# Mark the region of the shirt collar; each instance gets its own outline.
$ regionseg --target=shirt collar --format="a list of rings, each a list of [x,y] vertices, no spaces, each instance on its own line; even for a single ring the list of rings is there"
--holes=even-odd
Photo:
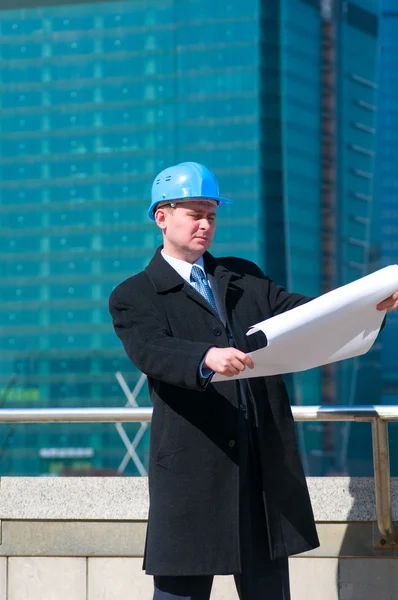
[[[192,264],[186,261],[169,256],[165,254],[162,248],[161,253],[163,257],[178,273],[184,280],[190,283],[191,270],[194,265],[202,269],[205,274],[203,256],[199,257],[196,262]]]

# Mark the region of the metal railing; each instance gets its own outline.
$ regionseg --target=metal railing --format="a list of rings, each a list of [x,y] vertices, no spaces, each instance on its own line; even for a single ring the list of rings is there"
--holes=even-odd
[[[377,525],[381,535],[378,545],[383,548],[394,547],[398,544],[398,531],[392,519],[390,469],[388,438],[388,421],[398,421],[398,406],[335,406],[331,407],[321,406],[294,406],[292,410],[295,421],[347,421],[370,422],[372,427],[372,435]],[[152,408],[143,408],[101,408],[69,409],[0,409],[0,423],[23,423],[60,422],[64,423],[123,422],[147,422],[152,420]]]

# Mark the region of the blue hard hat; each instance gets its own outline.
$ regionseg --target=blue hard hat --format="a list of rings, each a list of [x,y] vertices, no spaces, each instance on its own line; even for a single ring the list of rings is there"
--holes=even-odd
[[[149,217],[153,220],[158,204],[167,202],[187,200],[188,199],[208,199],[217,201],[218,204],[230,204],[232,201],[219,196],[219,188],[217,180],[214,174],[204,166],[198,163],[192,162],[186,162],[164,169],[155,179],[152,187],[151,202],[148,212]]]

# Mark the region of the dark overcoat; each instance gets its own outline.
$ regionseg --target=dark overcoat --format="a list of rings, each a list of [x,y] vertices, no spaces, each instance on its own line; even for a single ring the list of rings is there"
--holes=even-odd
[[[238,525],[239,499],[239,388],[236,380],[204,385],[199,376],[199,365],[209,348],[229,346],[226,328],[208,303],[163,258],[159,249],[145,270],[121,283],[110,296],[110,309],[115,329],[133,363],[148,376],[149,389],[154,408],[151,430],[149,477],[150,506],[144,566],[150,575],[195,575],[236,573],[240,571],[239,529]],[[287,393],[281,376],[248,379],[248,395],[254,411],[258,438],[264,503],[271,559],[306,551],[319,545],[306,483],[297,447],[294,423]],[[247,329],[255,323],[288,310],[308,300],[302,296],[289,293],[277,286],[252,262],[235,258],[216,258],[205,252],[205,267],[223,307],[236,346],[245,353],[265,346],[262,332],[246,337]]]

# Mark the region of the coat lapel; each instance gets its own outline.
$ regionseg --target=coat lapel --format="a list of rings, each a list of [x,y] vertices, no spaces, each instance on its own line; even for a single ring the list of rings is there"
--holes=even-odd
[[[217,296],[218,302],[221,306],[222,311],[226,316],[227,304],[227,296],[231,279],[237,276],[237,274],[227,268],[210,254],[206,252],[204,256],[204,260],[205,268],[212,285],[214,288]]]
[[[209,312],[214,315],[220,318],[218,314],[215,312],[211,306],[199,292],[186,282],[184,286],[183,291],[189,299],[199,304]]]
[[[225,309],[221,311],[219,316],[214,311],[210,304],[204,299],[202,295],[198,292],[180,276],[177,272],[162,256],[161,251],[161,247],[159,247],[150,263],[146,268],[145,271],[159,294],[163,294],[179,288],[188,298],[198,304],[212,314],[219,318],[224,313]],[[221,302],[221,309],[225,306],[223,299],[225,295],[224,287],[223,283],[219,288],[219,276],[217,269],[216,261],[210,254],[205,253],[204,258],[206,271],[209,258],[209,276],[212,275],[212,282],[215,281],[215,292],[217,296],[216,304],[217,308]]]
[[[218,287],[216,278],[210,273],[207,274],[210,284],[216,305],[219,317],[225,327],[227,322],[227,318],[225,308],[221,299],[221,293]]]

